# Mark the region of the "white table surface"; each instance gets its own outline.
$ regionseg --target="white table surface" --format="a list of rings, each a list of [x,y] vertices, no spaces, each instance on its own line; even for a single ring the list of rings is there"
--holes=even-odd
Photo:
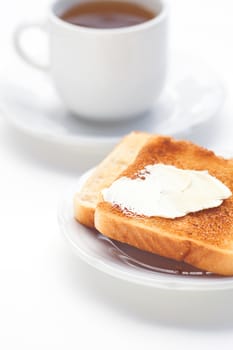
[[[61,193],[71,186],[83,171],[96,163],[97,159],[84,159],[77,150],[43,143],[24,136],[10,128],[0,114],[0,210],[1,214],[0,225],[0,348],[4,350],[11,349],[57,349],[161,349],[233,349],[233,291],[204,293],[161,291],[141,287],[120,281],[105,275],[84,264],[72,253],[60,234],[56,218],[57,206]],[[201,57],[210,64],[223,80],[227,94],[226,102],[221,113],[205,125],[184,136],[208,147],[233,149],[232,131],[233,125],[233,19],[233,3],[229,0],[171,0],[171,43]],[[13,0],[1,1],[0,22],[0,42],[1,46],[0,73],[11,74],[9,63],[13,58],[10,40],[11,33],[16,24],[25,19],[32,20],[45,16],[49,0]]]

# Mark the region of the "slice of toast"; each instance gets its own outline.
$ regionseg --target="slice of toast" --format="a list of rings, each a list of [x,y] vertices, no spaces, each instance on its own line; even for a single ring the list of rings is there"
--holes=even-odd
[[[102,189],[109,186],[135,159],[139,151],[150,137],[152,135],[142,132],[133,132],[122,139],[122,140],[113,150],[98,166],[92,173],[82,188],[80,192],[75,195],[74,202],[74,208],[75,218],[81,223],[92,228],[94,227],[94,212],[100,197],[100,193]]]
[[[158,217],[147,217],[123,213],[119,208],[103,201],[99,203],[95,212],[95,226],[98,231],[111,238],[131,245],[143,250],[158,254],[165,257],[186,262],[198,268],[208,271],[223,275],[233,275],[233,195],[229,199],[225,200],[222,205],[216,208],[204,210],[195,213],[191,213],[183,217],[174,219],[169,219]],[[170,137],[160,137],[150,138],[148,142],[144,145],[135,160],[119,177],[124,176],[131,178],[135,178],[135,174],[146,166],[152,164],[161,163],[175,166],[181,169],[200,170],[208,170],[211,175],[216,177],[226,185],[233,193],[233,162],[217,156],[212,152],[186,141],[176,141]]]

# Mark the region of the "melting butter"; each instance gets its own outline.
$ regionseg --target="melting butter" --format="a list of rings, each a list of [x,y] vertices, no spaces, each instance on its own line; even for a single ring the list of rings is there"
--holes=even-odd
[[[126,177],[122,177],[115,181],[110,187],[103,190],[102,193],[105,201],[120,207],[122,211],[129,211],[138,215],[143,215],[149,217],[155,216],[173,219],[187,215],[189,213],[220,206],[224,199],[229,198],[232,194],[229,188],[216,178],[212,176],[206,171],[186,170],[180,169],[174,166],[162,164],[147,165],[138,175],[134,180]]]

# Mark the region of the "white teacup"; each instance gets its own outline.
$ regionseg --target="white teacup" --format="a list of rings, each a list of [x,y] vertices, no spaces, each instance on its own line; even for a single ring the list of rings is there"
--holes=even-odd
[[[16,30],[14,38],[15,46],[21,57],[28,63],[35,67],[49,72],[59,95],[69,110],[83,118],[99,121],[107,121],[125,119],[140,115],[151,108],[162,91],[165,80],[167,64],[167,8],[165,2],[161,0],[125,0],[129,2],[140,4],[157,13],[156,17],[141,24],[122,28],[110,29],[99,29],[82,27],[68,23],[60,18],[64,11],[75,4],[86,0],[58,0],[51,7],[48,22],[44,23],[37,23],[23,24]],[[34,27],[47,31],[49,38],[49,52],[50,62],[49,67],[45,67],[34,61],[30,57],[20,44],[21,35],[24,31]]]

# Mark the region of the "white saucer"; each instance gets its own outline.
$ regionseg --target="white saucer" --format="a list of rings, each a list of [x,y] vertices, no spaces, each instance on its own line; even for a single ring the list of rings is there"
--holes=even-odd
[[[206,121],[217,113],[224,100],[224,91],[216,76],[207,65],[190,56],[179,54],[171,54],[173,58],[170,67],[166,87],[160,99],[155,105],[152,111],[136,119],[119,123],[92,123],[78,118],[68,113],[57,96],[53,88],[49,77],[25,66],[17,70],[17,75],[12,72],[12,79],[2,77],[0,85],[0,110],[4,113],[6,120],[21,131],[25,132],[41,139],[62,144],[76,145],[86,151],[90,149],[94,152],[107,151],[124,135],[133,130],[138,130],[171,135],[179,134],[195,126]]]
[[[145,259],[141,254],[148,254],[142,251],[135,261],[135,256],[130,255],[132,250],[128,253],[129,249],[122,249],[122,244],[119,244],[101,235],[96,231],[85,227],[77,222],[73,217],[73,199],[74,193],[78,191],[90,173],[90,170],[80,178],[75,189],[71,190],[62,201],[58,212],[59,225],[65,237],[77,255],[86,262],[95,268],[113,276],[131,282],[160,289],[181,290],[208,290],[233,289],[233,277],[206,276],[192,275],[177,275],[161,272],[152,268],[151,260],[149,260],[149,265],[141,262],[138,257]]]

